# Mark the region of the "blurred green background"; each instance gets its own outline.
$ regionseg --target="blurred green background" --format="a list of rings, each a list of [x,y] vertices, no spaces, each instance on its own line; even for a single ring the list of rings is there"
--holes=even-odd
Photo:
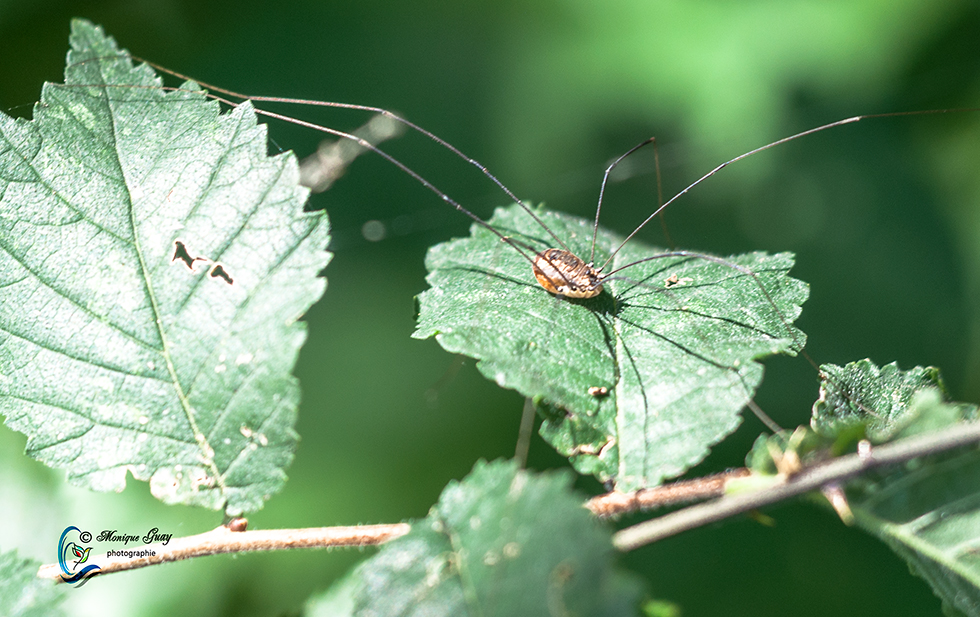
[[[70,17],[93,19],[132,52],[205,81],[247,92],[354,102],[395,109],[484,162],[521,197],[585,216],[593,211],[602,169],[614,157],[650,135],[658,135],[667,196],[727,158],[782,136],[855,114],[980,105],[980,7],[971,0],[809,1],[536,0],[483,2],[293,2],[148,0],[65,2],[3,0],[0,4],[0,108],[27,118],[44,80],[61,81]],[[955,398],[977,401],[980,391],[980,112],[870,121],[805,138],[730,167],[670,208],[666,221],[677,246],[723,254],[752,249],[797,252],[795,275],[811,283],[813,291],[800,322],[817,362],[874,361],[940,365]],[[302,439],[286,490],[249,518],[254,529],[399,521],[424,515],[448,480],[465,476],[476,459],[512,456],[523,400],[483,379],[469,361],[454,375],[455,359],[431,341],[412,341],[414,295],[424,289],[425,247],[465,233],[469,222],[379,157],[361,157],[335,188],[313,199],[310,207],[328,209],[337,238],[326,297],[307,315],[310,335],[296,370],[304,389],[298,429]],[[887,548],[810,505],[790,504],[770,511],[777,524],[770,529],[745,518],[687,534],[625,556],[623,563],[647,578],[651,596],[676,602],[687,615],[939,615],[939,601]],[[70,592],[70,615],[287,615],[365,556],[359,551],[294,551],[288,553],[217,557],[107,577]],[[159,505],[138,482],[121,494],[98,495],[66,486],[63,475],[23,457],[24,437],[2,427],[0,434],[0,545],[50,563],[65,525],[131,532],[155,527],[183,536],[220,524],[217,513]],[[385,148],[482,216],[508,200],[473,168],[411,133]],[[773,359],[757,402],[785,426],[805,423],[816,394],[816,373],[802,360]],[[627,233],[657,202],[650,152],[635,157],[608,194],[603,224]],[[762,427],[751,418],[692,475],[736,465]],[[321,136],[277,123],[270,130],[279,146],[308,155]],[[294,107],[288,113],[350,130],[367,116]],[[565,464],[536,437],[529,464],[541,470]],[[389,238],[369,243],[360,232],[369,219],[387,223]],[[580,478],[583,491],[600,492],[597,482]],[[648,229],[645,238],[662,245],[658,229]]]

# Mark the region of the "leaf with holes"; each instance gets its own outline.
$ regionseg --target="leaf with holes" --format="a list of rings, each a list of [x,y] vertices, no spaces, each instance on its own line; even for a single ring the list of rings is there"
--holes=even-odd
[[[327,263],[328,224],[323,214],[302,212],[306,191],[297,186],[298,171],[293,155],[267,157],[265,133],[246,103],[226,115],[197,93],[160,91],[160,82],[146,66],[134,67],[98,28],[78,20],[73,25],[65,86],[46,84],[31,122],[0,116],[0,407],[11,427],[28,435],[27,453],[51,466],[66,468],[72,483],[103,491],[124,489],[126,473],[150,482],[152,493],[167,503],[197,504],[235,514],[256,509],[282,485],[298,439],[294,429],[299,390],[291,371],[306,333],[298,318],[323,294],[326,281],[316,276]]]
[[[616,481],[617,488],[625,491],[659,484],[665,478],[676,476],[706,456],[709,447],[737,428],[740,412],[761,382],[764,367],[754,360],[775,353],[794,354],[803,347],[805,336],[792,325],[808,295],[808,285],[786,275],[793,263],[791,254],[752,253],[722,259],[679,251],[628,268],[607,280],[603,294],[587,300],[560,299],[548,294],[536,283],[527,259],[486,229],[474,225],[470,237],[432,247],[426,259],[430,289],[421,294],[417,338],[435,337],[446,350],[477,358],[479,371],[500,385],[541,399],[546,418],[540,432],[581,471]],[[542,251],[546,244],[543,230],[520,208],[513,206],[498,210],[490,223],[503,233]],[[593,225],[582,219],[541,211],[542,221],[579,255],[588,258]],[[620,252],[606,271],[658,254],[659,250],[633,241]],[[622,238],[600,230],[595,259],[600,264]]]
[[[571,476],[565,473],[537,474],[519,469],[514,461],[477,464],[469,476],[459,482],[450,482],[426,519],[413,524],[411,533],[385,544],[379,553],[355,570],[354,614],[392,617],[418,615],[455,617],[460,616],[565,615],[598,616],[635,615],[639,598],[637,581],[613,568],[614,553],[610,533],[582,505],[583,498],[570,490]]]

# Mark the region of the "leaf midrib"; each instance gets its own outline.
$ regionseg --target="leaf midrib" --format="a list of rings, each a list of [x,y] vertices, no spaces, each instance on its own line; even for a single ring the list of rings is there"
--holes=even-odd
[[[135,210],[125,173],[120,163],[123,157],[119,149],[119,142],[117,138],[116,111],[106,85],[100,89],[103,94],[102,98],[110,113],[111,144],[116,154],[113,161],[118,167],[120,177],[126,185],[127,207],[128,217],[133,240],[133,245],[140,267],[147,294],[162,347],[160,352],[166,364],[168,373],[184,414],[192,430],[202,461],[209,469],[216,484],[223,496],[227,496],[227,486],[210,452],[215,452],[198,426],[190,403],[178,377],[171,353],[168,334],[163,325],[162,315],[151,280],[151,273],[142,250]],[[102,84],[107,81],[103,69],[102,58],[95,60]]]

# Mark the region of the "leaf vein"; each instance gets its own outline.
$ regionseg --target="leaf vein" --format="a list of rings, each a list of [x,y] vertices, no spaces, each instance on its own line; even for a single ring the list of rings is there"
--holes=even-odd
[[[105,325],[123,336],[132,342],[147,350],[159,353],[161,350],[150,343],[140,339],[134,334],[124,329],[119,325],[94,312],[79,299],[75,298],[67,291],[54,284],[32,268],[0,237],[0,248],[13,259],[28,273],[37,281],[73,306],[77,308],[94,320]]]

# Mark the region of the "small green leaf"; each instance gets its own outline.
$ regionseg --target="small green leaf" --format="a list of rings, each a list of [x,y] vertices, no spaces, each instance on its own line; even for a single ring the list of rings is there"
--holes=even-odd
[[[542,435],[583,472],[614,481],[624,491],[658,484],[702,460],[711,446],[738,427],[740,412],[762,380],[763,367],[754,360],[776,353],[796,354],[806,337],[791,325],[808,293],[807,285],[786,275],[793,262],[790,254],[753,253],[725,258],[740,270],[696,255],[664,257],[631,267],[609,280],[602,295],[586,300],[558,299],[537,285],[528,261],[486,229],[474,225],[470,237],[434,246],[427,256],[430,289],[421,294],[417,338],[435,337],[446,350],[477,358],[479,371],[500,385],[540,399],[545,416]],[[504,234],[544,250],[546,233],[517,205],[498,210],[489,222]],[[588,259],[593,226],[585,220],[540,210],[541,219],[580,256]],[[618,255],[607,271],[662,252],[633,240]],[[596,251],[596,263],[601,263],[622,238],[600,230]]]
[[[922,407],[912,404],[916,394],[928,390],[935,390],[939,399],[946,400],[946,390],[938,369],[934,367],[916,367],[903,372],[895,362],[880,368],[867,359],[840,366],[829,364],[820,366],[823,375],[819,399],[814,403],[811,427],[824,437],[836,438],[847,437],[852,441],[857,437],[865,436],[873,443],[880,443],[926,430],[935,424],[935,419],[921,416],[923,408],[935,413],[939,410],[954,410],[955,418],[940,422],[943,426],[952,421],[972,416],[976,410],[975,406],[963,404],[939,408],[932,406]]]
[[[633,579],[613,570],[611,534],[582,507],[583,498],[570,491],[571,476],[562,473],[534,474],[519,469],[514,462],[480,463],[465,480],[449,484],[427,518],[412,525],[412,532],[385,545],[377,555],[360,566],[356,573],[361,585],[355,597],[356,615],[392,617],[414,615],[457,617],[532,615],[562,615],[595,616],[636,615],[640,591]]]
[[[797,472],[799,467],[815,463],[828,458],[829,441],[807,427],[799,427],[792,431],[784,430],[774,434],[762,434],[758,436],[746,458],[746,467],[752,470],[754,476],[763,475],[792,474]],[[737,482],[745,478],[731,481]]]
[[[60,605],[64,598],[64,590],[56,588],[51,580],[38,579],[37,575],[40,563],[30,559],[20,558],[15,550],[0,553],[0,617],[43,617],[63,615]]]
[[[316,276],[328,261],[326,216],[302,211],[306,191],[297,185],[298,172],[293,154],[267,157],[265,133],[247,103],[226,114],[198,93],[161,91],[159,80],[146,65],[135,67],[102,30],[80,20],[73,23],[65,86],[46,84],[31,123],[0,114],[0,408],[9,426],[28,435],[27,453],[51,466],[66,468],[70,482],[100,491],[124,489],[127,473],[151,483],[151,492],[167,503],[197,504],[235,514],[256,509],[283,486],[297,439],[294,427],[300,388],[291,372],[306,332],[298,317],[324,293],[325,280]]]

